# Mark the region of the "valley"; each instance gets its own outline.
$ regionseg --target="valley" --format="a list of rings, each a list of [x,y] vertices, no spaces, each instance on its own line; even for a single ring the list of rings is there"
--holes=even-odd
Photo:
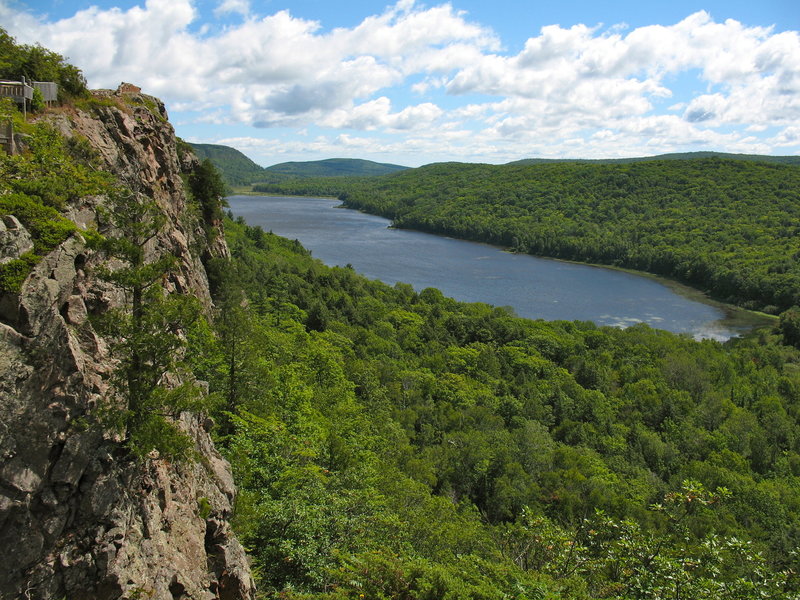
[[[31,600],[646,600],[658,599],[797,600],[800,595],[800,170],[794,158],[693,153],[624,160],[526,160],[500,165],[448,162],[413,168],[352,158],[286,162],[264,169],[233,148],[178,139],[163,102],[131,83],[90,91],[81,71],[42,46],[20,44],[0,28],[0,89],[24,95],[0,99],[0,119],[11,133],[0,160],[0,541],[9,551],[0,570],[0,597]],[[392,114],[384,96],[350,121],[336,111],[325,122],[405,130],[442,113],[431,103]],[[281,83],[280,95],[258,94],[293,125],[306,88]],[[623,269],[658,275],[717,299],[700,302]],[[365,27],[421,14],[411,3],[364,22]],[[743,326],[724,319],[721,301],[760,316]],[[129,14],[177,6],[188,19],[200,6],[151,2]],[[34,96],[29,81],[60,86],[56,101]],[[229,196],[234,185],[280,196]],[[337,28],[314,39],[343,41],[347,29]],[[376,61],[359,55],[347,66],[365,68]],[[236,81],[234,66],[214,75]],[[237,119],[253,107],[239,98]],[[691,112],[696,122],[711,119],[710,112]],[[247,28],[272,24],[247,17]],[[317,23],[296,28],[313,37]],[[340,142],[361,143],[343,132]]]
[[[626,326],[641,323],[678,333],[686,333],[698,339],[706,337],[723,341],[733,336],[746,334],[754,328],[773,326],[774,319],[730,306],[713,303],[697,293],[689,300],[690,288],[655,278],[646,279],[631,273],[539,258],[525,254],[504,252],[492,246],[403,229],[389,228],[389,220],[356,211],[339,208],[336,200],[247,196],[230,196],[227,201],[233,214],[284,237],[298,240],[329,267],[351,265],[358,273],[390,284],[409,283],[418,291],[435,286],[446,295],[462,301],[479,301],[498,306],[508,306],[521,317],[551,320],[588,320],[600,325]]]

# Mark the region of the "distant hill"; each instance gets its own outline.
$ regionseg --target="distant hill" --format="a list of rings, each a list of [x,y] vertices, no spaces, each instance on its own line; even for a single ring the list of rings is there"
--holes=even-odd
[[[208,158],[219,170],[227,184],[231,186],[240,186],[264,179],[265,169],[254,162],[238,150],[228,146],[211,144],[190,144],[198,157],[202,160]]]
[[[408,169],[408,167],[359,159],[337,158],[316,161],[280,163],[266,168],[260,166],[236,149],[228,146],[212,144],[190,144],[201,161],[208,158],[219,170],[227,184],[231,186],[244,186],[256,183],[277,183],[289,179],[320,177],[369,176],[385,175]]]
[[[639,157],[615,159],[557,159],[533,158],[514,161],[507,164],[514,165],[525,165],[564,162],[579,163],[610,164],[626,164],[645,161],[662,160],[681,160],[710,158],[714,157],[728,159],[796,165],[800,165],[800,156],[779,156],[744,154],[737,154],[707,151],[697,151],[699,152],[672,153],[646,157]]]
[[[380,176],[408,169],[408,167],[385,163],[377,163],[372,161],[359,159],[336,158],[324,160],[303,162],[289,162],[277,164],[266,168],[265,171],[271,174],[280,174],[298,178],[315,177],[360,176]]]

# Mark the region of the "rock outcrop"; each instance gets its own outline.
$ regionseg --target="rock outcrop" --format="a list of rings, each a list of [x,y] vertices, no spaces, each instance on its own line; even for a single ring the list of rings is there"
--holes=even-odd
[[[91,316],[120,304],[120,292],[92,276],[92,268],[105,258],[88,249],[82,234],[76,233],[39,261],[18,295],[6,294],[0,301],[0,472],[0,547],[4,556],[0,570],[0,598],[94,600],[125,598],[229,600],[253,598],[254,590],[246,557],[229,524],[235,492],[229,466],[214,448],[204,417],[184,412],[179,423],[194,441],[199,460],[175,464],[155,456],[145,461],[132,459],[115,433],[92,426],[92,415],[114,395],[107,380],[115,367],[106,341],[92,326]],[[181,264],[166,284],[171,291],[196,295],[208,309],[211,302],[202,256],[226,256],[227,250],[221,238],[209,245],[208,236],[196,219],[188,219],[181,175],[194,166],[192,156],[178,157],[176,140],[161,102],[128,86],[115,92],[101,92],[91,112],[69,109],[47,116],[64,135],[88,141],[105,167],[138,192],[155,200],[166,216],[168,224],[147,250],[155,254],[172,252]],[[0,227],[0,260],[10,260],[31,249],[30,237],[15,218],[5,216]],[[96,209],[105,198],[91,197],[69,206],[64,214],[84,229],[95,224]]]
[[[22,225],[17,218],[12,215],[6,215],[0,218],[0,264],[5,263],[17,258],[23,254],[32,250],[34,246],[32,239],[29,233]]]

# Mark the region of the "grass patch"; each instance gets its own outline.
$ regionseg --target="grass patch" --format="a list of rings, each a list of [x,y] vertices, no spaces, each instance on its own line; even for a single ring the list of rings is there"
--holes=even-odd
[[[91,96],[80,98],[73,100],[73,105],[76,109],[88,112],[95,112],[102,108],[123,108],[121,103],[116,99],[109,96],[97,96],[91,95]]]
[[[47,253],[77,230],[77,226],[71,221],[61,216],[54,208],[41,204],[31,197],[23,194],[11,194],[0,197],[0,213],[15,215],[30,233],[34,243],[34,252],[41,254]]]

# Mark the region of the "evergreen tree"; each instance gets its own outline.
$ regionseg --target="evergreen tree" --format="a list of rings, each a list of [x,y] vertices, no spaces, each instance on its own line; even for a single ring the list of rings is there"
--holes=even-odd
[[[204,159],[189,177],[189,188],[195,200],[199,202],[203,212],[203,218],[206,223],[213,223],[221,221],[223,217],[222,208],[224,204],[223,198],[226,192],[225,184],[220,174],[209,159]]]
[[[155,202],[138,193],[124,189],[111,196],[104,214],[113,233],[105,239],[103,247],[109,257],[123,261],[124,266],[112,270],[107,264],[99,270],[99,275],[123,290],[126,298],[125,307],[107,312],[103,321],[104,331],[112,336],[114,353],[119,360],[119,368],[113,380],[116,390],[126,399],[127,409],[121,412],[118,424],[126,430],[128,446],[136,455],[143,456],[153,450],[171,456],[184,456],[190,448],[190,440],[175,427],[174,420],[183,410],[200,410],[205,406],[196,386],[190,382],[176,383],[183,379],[181,355],[184,344],[183,331],[200,315],[197,300],[185,295],[168,294],[163,286],[176,262],[174,255],[148,256],[147,247],[164,226],[165,217]]]

